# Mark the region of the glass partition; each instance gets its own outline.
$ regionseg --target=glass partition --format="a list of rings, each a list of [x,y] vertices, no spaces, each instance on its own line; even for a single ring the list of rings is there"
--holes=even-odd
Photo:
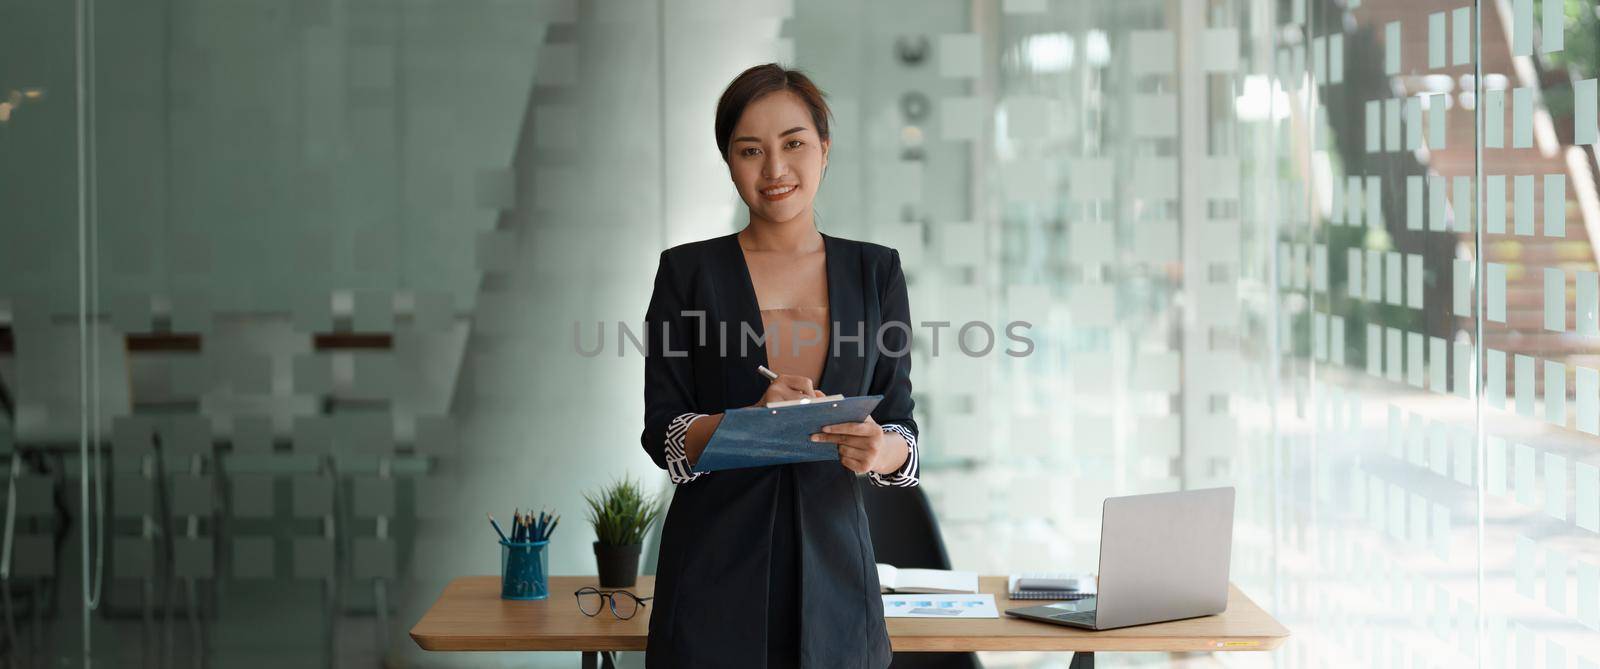
[[[231,1],[0,0],[0,448],[8,473],[0,577],[7,665],[571,666],[574,654],[456,655],[421,652],[405,633],[452,578],[499,569],[483,514],[550,506],[568,518],[549,555],[554,574],[594,571],[581,493],[627,475],[668,496],[673,486],[638,448],[641,359],[624,334],[641,320],[661,249],[738,230],[748,219],[711,136],[717,95],[746,66],[774,61],[803,68],[827,94],[834,113],[830,174],[816,204],[822,232],[896,247],[905,265],[914,319],[913,370],[923,479],[955,568],[986,573],[1095,570],[1101,501],[1108,496],[1230,485],[1238,489],[1232,580],[1295,633],[1279,652],[1214,655],[1228,666],[1600,667],[1600,269],[1596,147],[1600,20],[1589,4],[1559,0],[1083,0],[653,2]],[[982,653],[986,667],[1060,666],[1064,654]],[[1165,655],[1105,655],[1107,667],[1181,664]]]

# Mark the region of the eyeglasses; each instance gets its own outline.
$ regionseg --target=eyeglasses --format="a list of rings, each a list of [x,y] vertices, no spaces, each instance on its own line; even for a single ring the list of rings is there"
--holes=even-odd
[[[630,620],[652,597],[640,597],[626,590],[603,591],[591,586],[586,586],[574,592],[580,611],[591,618],[599,614],[603,602],[609,599],[609,607],[615,617],[622,620]]]

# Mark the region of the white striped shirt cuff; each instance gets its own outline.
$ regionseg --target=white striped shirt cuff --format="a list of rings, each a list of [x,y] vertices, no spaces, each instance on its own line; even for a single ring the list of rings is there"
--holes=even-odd
[[[685,453],[685,442],[688,428],[693,421],[706,415],[691,412],[679,415],[670,422],[666,432],[665,457],[669,478],[673,484],[687,483],[703,476],[705,472],[694,473]]]
[[[877,472],[869,472],[868,475],[874,485],[882,487],[911,487],[919,485],[918,472],[918,452],[916,436],[909,429],[897,424],[889,424],[880,426],[885,433],[893,432],[902,436],[908,445],[909,453],[906,461],[896,472],[886,475],[882,475]]]

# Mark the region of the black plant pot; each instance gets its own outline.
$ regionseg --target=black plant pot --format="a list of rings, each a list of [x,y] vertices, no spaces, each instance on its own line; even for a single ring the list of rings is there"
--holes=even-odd
[[[642,546],[638,544],[624,545],[604,545],[597,541],[593,545],[597,560],[598,568],[599,586],[603,588],[624,588],[633,587],[636,583]]]

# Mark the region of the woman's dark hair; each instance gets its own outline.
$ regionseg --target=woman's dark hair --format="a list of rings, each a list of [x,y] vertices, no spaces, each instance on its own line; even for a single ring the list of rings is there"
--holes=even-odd
[[[725,90],[718,103],[715,120],[715,134],[719,151],[724,160],[728,160],[728,150],[732,132],[747,106],[754,101],[768,94],[785,90],[794,92],[808,108],[820,140],[827,141],[830,136],[829,125],[831,113],[823,94],[805,74],[798,70],[783,68],[773,62],[748,68],[733,80]]]

